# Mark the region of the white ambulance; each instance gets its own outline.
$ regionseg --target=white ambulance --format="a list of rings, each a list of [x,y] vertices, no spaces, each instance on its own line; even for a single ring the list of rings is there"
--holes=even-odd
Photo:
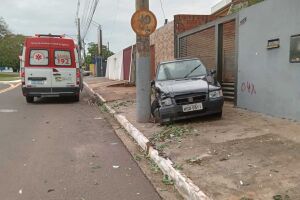
[[[20,57],[20,73],[22,81],[22,91],[28,103],[34,102],[34,97],[49,97],[72,96],[75,101],[79,101],[80,91],[82,88],[82,81],[81,70],[79,64],[79,60],[76,46],[73,40],[60,35],[37,35],[34,37],[27,37],[25,40],[23,51]]]

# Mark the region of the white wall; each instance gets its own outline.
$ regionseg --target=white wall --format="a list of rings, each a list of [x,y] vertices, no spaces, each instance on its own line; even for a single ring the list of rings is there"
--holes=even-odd
[[[239,20],[246,22],[240,24],[239,31],[238,86],[238,91],[237,106],[259,112],[286,118],[300,120],[300,63],[289,63],[290,45],[290,39],[292,35],[300,34],[300,0],[266,0],[266,1],[243,10],[239,13]],[[267,50],[267,43],[269,39],[280,38],[280,48],[271,50]]]
[[[124,80],[123,63],[123,51],[122,51],[110,56],[107,60],[106,77],[107,78],[108,78],[112,80]]]

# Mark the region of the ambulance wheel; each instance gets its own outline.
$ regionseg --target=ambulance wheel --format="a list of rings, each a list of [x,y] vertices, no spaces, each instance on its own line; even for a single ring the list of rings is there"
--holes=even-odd
[[[30,96],[26,96],[26,102],[29,103],[33,103],[34,101],[34,97]]]

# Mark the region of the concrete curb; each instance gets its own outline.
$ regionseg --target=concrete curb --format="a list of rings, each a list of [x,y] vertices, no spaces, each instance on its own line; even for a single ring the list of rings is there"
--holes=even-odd
[[[85,87],[88,89],[91,94],[100,100],[109,112],[120,124],[130,134],[143,150],[147,152],[151,159],[157,164],[164,174],[168,175],[174,182],[176,187],[179,192],[185,199],[190,200],[212,200],[207,196],[188,178],[183,174],[178,171],[172,166],[173,164],[171,160],[163,158],[164,157],[159,156],[159,152],[151,146],[149,140],[135,127],[127,120],[125,116],[117,113],[111,107],[107,105],[107,101],[100,95],[90,88],[88,84],[84,82]]]

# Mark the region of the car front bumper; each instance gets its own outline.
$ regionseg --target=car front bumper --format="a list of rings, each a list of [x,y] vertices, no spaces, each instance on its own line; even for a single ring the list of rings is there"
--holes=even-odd
[[[173,105],[169,106],[161,107],[157,110],[161,123],[166,123],[179,120],[192,118],[215,114],[223,112],[222,111],[224,102],[224,98],[223,97],[215,99],[203,102],[202,101],[203,108],[204,109],[195,111],[187,112],[183,112],[183,110],[182,105]]]
[[[80,88],[78,87],[71,87],[53,88],[34,88],[22,87],[22,91],[24,96],[41,97],[55,97],[66,96],[70,96],[79,95],[80,91]]]

